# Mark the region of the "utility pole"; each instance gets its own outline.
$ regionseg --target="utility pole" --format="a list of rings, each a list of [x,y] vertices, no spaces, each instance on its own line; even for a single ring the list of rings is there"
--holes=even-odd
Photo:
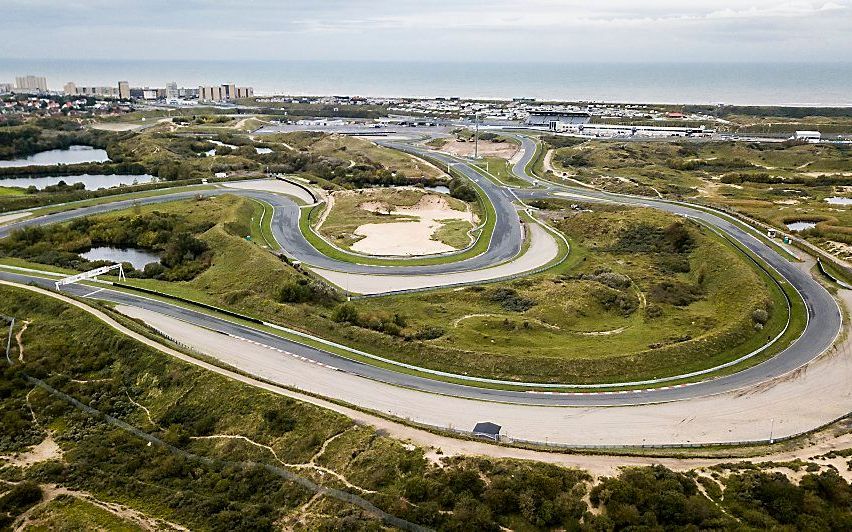
[[[476,112],[474,117],[475,123],[475,148],[474,159],[478,159],[478,133],[479,129],[478,118],[478,112]]]

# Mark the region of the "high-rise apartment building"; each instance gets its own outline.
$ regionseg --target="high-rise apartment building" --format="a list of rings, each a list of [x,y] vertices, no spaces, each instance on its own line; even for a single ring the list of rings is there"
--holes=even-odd
[[[126,81],[118,81],[118,97],[121,99],[131,99],[131,93],[129,83]]]
[[[46,79],[44,76],[25,75],[16,77],[16,89],[25,92],[46,92],[48,91]]]
[[[198,90],[199,92],[199,100],[206,101],[232,101],[241,98],[245,98],[253,96],[253,87],[238,87],[234,84],[224,84],[219,86],[200,86]]]
[[[165,98],[169,99],[179,98],[179,90],[176,82],[173,81],[166,84],[165,91]]]
[[[66,95],[70,96],[74,96],[78,94],[78,91],[75,83],[69,81],[64,85],[63,89],[63,93]]]

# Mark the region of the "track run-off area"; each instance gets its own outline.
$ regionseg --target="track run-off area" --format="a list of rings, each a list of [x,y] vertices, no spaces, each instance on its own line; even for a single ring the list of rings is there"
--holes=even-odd
[[[529,188],[507,188],[494,182],[465,161],[412,144],[379,142],[445,166],[475,183],[494,208],[495,216],[486,249],[481,253],[429,265],[375,265],[333,259],[317,250],[299,229],[300,205],[310,200],[298,186],[287,181],[271,189],[267,181],[243,182],[235,186],[116,201],[34,217],[0,222],[0,239],[17,228],[53,223],[139,205],[229,193],[250,197],[272,206],[270,229],[282,252],[346,291],[367,295],[477,283],[531,274],[562,260],[566,247],[548,227],[523,214],[528,200],[550,198],[573,199],[582,202],[607,202],[658,209],[694,219],[746,247],[764,266],[777,272],[804,301],[808,321],[800,337],[771,359],[737,372],[685,385],[576,393],[532,392],[505,383],[396,365],[361,352],[352,357],[340,354],[347,349],[270,324],[256,325],[162,298],[117,289],[104,283],[69,285],[64,291],[75,296],[112,302],[120,312],[141,320],[190,349],[269,382],[298,389],[403,420],[434,427],[466,431],[479,421],[492,421],[503,426],[503,433],[513,439],[569,446],[690,445],[773,440],[803,433],[835,420],[852,411],[852,367],[840,304],[810,273],[812,262],[792,263],[756,235],[757,231],[726,215],[692,205],[651,198],[615,194],[543,181],[527,172],[535,153],[536,142],[519,134],[522,153],[513,167],[514,175],[531,183]],[[0,268],[0,279],[20,284],[52,286],[54,278],[41,272]],[[845,306],[851,301],[847,291],[840,291],[839,298]]]

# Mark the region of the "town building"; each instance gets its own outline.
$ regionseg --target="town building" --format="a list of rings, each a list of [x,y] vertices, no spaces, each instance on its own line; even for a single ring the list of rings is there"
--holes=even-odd
[[[118,81],[118,98],[126,100],[131,98],[130,87],[128,81]]]
[[[253,96],[254,92],[252,87],[238,87],[234,84],[224,84],[217,86],[200,86],[198,89],[198,96],[199,100],[216,102],[221,101],[232,101],[241,98],[247,98]]]
[[[46,79],[44,76],[25,75],[27,76],[20,76],[16,77],[16,84],[15,89],[21,92],[43,93],[48,91]]]

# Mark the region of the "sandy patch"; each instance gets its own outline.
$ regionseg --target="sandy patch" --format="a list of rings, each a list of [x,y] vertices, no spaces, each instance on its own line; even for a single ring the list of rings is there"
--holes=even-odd
[[[22,218],[26,217],[31,215],[33,213],[26,211],[28,212],[20,212],[2,215],[0,215],[0,225]]]
[[[800,203],[799,200],[793,199],[789,199],[787,200],[777,200],[773,202],[773,203],[781,205],[796,205]]]
[[[144,126],[143,125],[131,123],[109,122],[111,123],[97,123],[90,126],[92,129],[108,131],[119,132],[130,131],[140,129]]]
[[[436,231],[441,228],[444,220],[463,220],[474,224],[474,215],[469,211],[453,210],[445,198],[427,193],[415,205],[408,207],[395,207],[379,201],[371,201],[360,204],[360,208],[367,211],[397,216],[416,217],[418,221],[410,221],[366,224],[358,227],[353,233],[364,238],[352,244],[351,249],[356,252],[374,255],[398,255],[405,256],[433,254],[457,250],[455,248],[432,238]]]
[[[478,144],[478,155],[488,157],[497,157],[505,159],[511,159],[519,150],[518,146],[510,142],[496,142],[480,140]],[[440,151],[456,156],[465,157],[473,157],[476,143],[456,140],[450,140],[441,147]]]
[[[842,259],[847,260],[852,259],[852,246],[841,242],[834,241],[826,241],[826,246],[830,253]]]
[[[18,467],[26,468],[34,464],[50,460],[61,459],[63,454],[61,449],[56,443],[49,432],[42,442],[32,447],[25,452],[11,457],[7,457],[8,464]]]

